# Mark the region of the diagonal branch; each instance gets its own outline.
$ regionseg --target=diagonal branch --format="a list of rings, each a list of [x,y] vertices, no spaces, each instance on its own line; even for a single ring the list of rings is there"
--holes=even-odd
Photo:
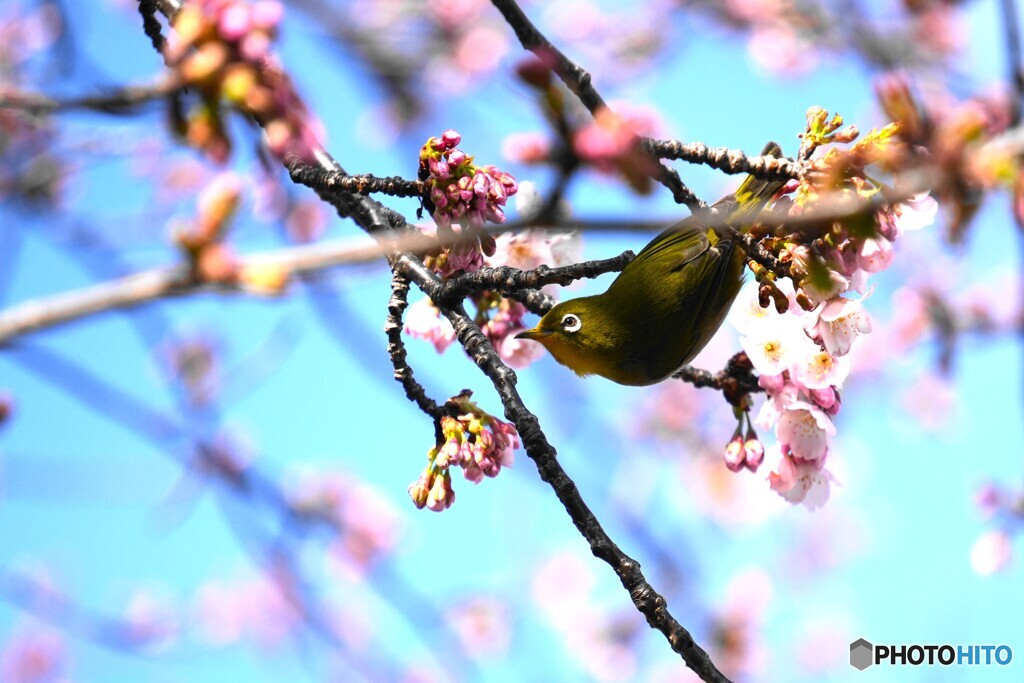
[[[469,317],[461,303],[445,311],[461,344],[491,381],[502,400],[506,417],[514,423],[522,438],[528,454],[535,462],[543,480],[549,483],[594,554],[612,567],[636,606],[645,616],[649,624],[663,633],[672,647],[701,678],[708,681],[727,681],[689,634],[669,613],[664,598],[647,582],[638,563],[620,550],[608,536],[583,500],[577,488],[558,462],[555,451],[542,432],[538,420],[525,406],[515,387],[516,374],[502,362],[488,339]],[[351,217],[370,235],[384,240],[413,231],[402,216],[370,198],[319,189],[316,193],[335,208],[341,217]],[[416,284],[429,296],[438,295],[441,281],[416,255],[405,251],[393,251],[388,257],[392,269]],[[345,173],[344,169],[325,150],[317,149],[314,155],[315,165],[323,171]],[[600,97],[589,87],[589,74],[579,78],[588,99],[595,107],[601,104]],[[496,5],[525,18],[513,1],[494,0]],[[294,158],[286,160],[285,166],[293,174],[307,165]],[[165,0],[165,4],[178,4],[173,0]]]
[[[515,32],[522,46],[534,54],[556,74],[593,116],[601,109],[608,108],[606,103],[593,85],[591,74],[571,60],[547,39],[530,20],[514,0],[492,0],[492,4],[496,7]],[[668,188],[677,202],[686,204],[693,212],[705,208],[706,204],[695,195],[683,182],[677,172],[655,162],[655,170],[651,176]]]

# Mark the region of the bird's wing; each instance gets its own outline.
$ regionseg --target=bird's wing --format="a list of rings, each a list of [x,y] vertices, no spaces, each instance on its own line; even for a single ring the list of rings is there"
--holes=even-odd
[[[706,231],[698,227],[691,217],[667,229],[656,237],[637,255],[635,262],[658,262],[658,272],[676,271],[708,251],[710,245]]]
[[[707,231],[698,225],[698,216],[691,216],[658,234],[638,255],[636,261],[665,261],[658,266],[669,271],[677,270],[707,252],[714,244],[708,240]],[[715,203],[714,208],[733,221],[755,215],[785,183],[777,180],[764,180],[749,175],[735,192],[724,197]],[[782,157],[782,150],[776,142],[768,142],[760,154]]]

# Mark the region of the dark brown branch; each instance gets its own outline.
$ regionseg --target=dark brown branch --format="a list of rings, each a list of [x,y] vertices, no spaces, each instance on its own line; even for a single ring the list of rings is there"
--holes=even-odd
[[[685,143],[673,140],[657,140],[644,137],[639,143],[640,148],[658,158],[665,159],[682,160],[690,163],[706,165],[729,174],[748,173],[767,180],[787,180],[799,177],[800,169],[798,164],[787,158],[779,158],[771,156],[748,156],[739,151],[726,148],[712,148],[702,143]]]
[[[673,378],[689,383],[698,388],[713,388],[721,391],[728,402],[735,406],[739,406],[746,395],[763,391],[758,382],[758,377],[753,371],[753,367],[745,352],[739,352],[730,359],[725,368],[717,373],[687,366],[678,371]]]
[[[677,171],[662,164],[658,163],[659,170],[656,175],[656,179],[672,192],[674,200],[678,203],[686,205],[693,214],[707,208],[707,203],[702,200],[693,193],[683,182]]]
[[[128,86],[102,94],[62,99],[53,98],[37,93],[29,93],[0,89],[0,108],[18,109],[34,113],[42,113],[83,109],[115,114],[123,114],[128,113],[142,105],[165,97],[182,86],[174,80],[169,80],[158,84],[141,86]]]
[[[394,369],[394,378],[402,385],[409,400],[416,404],[422,411],[436,420],[440,419],[441,409],[437,403],[427,395],[424,388],[415,380],[412,369],[406,361],[407,352],[402,337],[403,325],[402,316],[408,305],[407,297],[409,288],[409,281],[399,273],[395,272],[392,279],[392,294],[388,304],[388,313],[384,329],[389,341],[388,350]]]
[[[534,54],[557,75],[570,90],[592,114],[606,106],[604,100],[593,86],[590,74],[572,61],[553,45],[534,25],[514,0],[492,0],[492,4],[496,7],[516,34],[522,46]]]
[[[538,315],[543,315],[552,308],[557,303],[555,299],[549,295],[539,290],[518,290],[507,293],[506,296],[521,303],[530,311]]]
[[[483,372],[490,378],[502,401],[506,417],[516,426],[528,455],[535,463],[543,481],[549,484],[590,547],[593,554],[613,568],[637,608],[646,618],[649,625],[663,633],[674,651],[681,655],[685,663],[705,681],[728,681],[713,664],[705,651],[694,642],[689,632],[669,613],[665,599],[651,586],[642,573],[639,563],[628,556],[613,542],[582,498],[576,486],[558,462],[556,451],[547,440],[536,417],[525,406],[516,388],[516,373],[503,363],[487,338],[459,305],[444,312],[455,328],[457,338]],[[430,284],[424,282],[424,288],[429,296]]]
[[[153,48],[158,52],[162,52],[165,42],[162,32],[162,28],[156,17],[157,12],[157,8],[155,0],[139,0],[139,11],[143,21],[143,26],[145,34],[149,37]]]
[[[664,599],[645,579],[637,562],[626,555],[612,542],[584,502],[574,484],[557,461],[555,451],[547,441],[535,416],[527,410],[515,387],[515,373],[503,364],[487,338],[469,318],[461,304],[444,312],[452,322],[459,341],[493,383],[505,407],[505,415],[516,425],[529,456],[534,460],[543,479],[550,484],[575,524],[589,544],[593,553],[613,567],[635,604],[651,625],[665,635],[671,646],[700,677],[707,681],[727,681],[689,634],[669,613]],[[318,195],[333,206],[341,217],[351,217],[370,235],[379,238],[402,236],[412,231],[402,216],[369,198],[345,193],[317,190]],[[438,294],[440,280],[414,255],[408,252],[395,252],[387,256],[392,268],[417,285],[429,296]],[[316,165],[324,171],[345,173],[344,169],[324,150],[316,150]],[[594,108],[603,104],[595,92],[589,92],[589,76],[580,76],[579,81]],[[496,5],[526,20],[515,3],[507,0],[494,0]],[[296,159],[288,159],[285,166],[293,173],[305,164]]]
[[[485,267],[473,272],[464,273],[445,281],[437,291],[438,299],[433,299],[437,304],[453,305],[458,303],[470,293],[488,290],[509,293],[527,289],[535,289],[552,284],[564,286],[583,278],[594,278],[602,274],[620,271],[636,257],[632,251],[627,251],[617,256],[607,259],[589,261],[570,265],[553,268],[544,265],[532,270],[524,271],[510,267]]]
[[[298,183],[315,189],[348,192],[363,195],[374,193],[381,193],[398,197],[421,197],[424,191],[424,182],[417,180],[406,180],[398,176],[386,177],[377,177],[368,174],[351,176],[337,171],[329,171],[309,166],[296,166],[291,173],[292,179]]]
[[[534,25],[514,0],[492,0],[492,4],[499,10],[507,22],[513,29],[522,46],[534,54],[555,73],[592,115],[607,105],[592,83],[591,74],[571,60],[548,40]],[[686,204],[693,212],[707,205],[695,195],[683,182],[677,173],[657,163],[657,170],[652,173],[653,177],[668,188],[677,202]]]
[[[505,406],[505,416],[516,426],[529,456],[536,464],[543,480],[551,486],[577,528],[591,547],[592,553],[613,568],[639,611],[645,615],[649,624],[663,633],[672,647],[704,681],[727,681],[710,660],[706,652],[695,643],[689,633],[668,611],[665,600],[646,580],[637,562],[621,551],[608,536],[583,500],[575,485],[557,461],[555,449],[547,442],[536,417],[525,406],[515,387],[516,374],[502,362],[487,337],[473,322],[460,304],[442,310],[452,323],[460,343],[491,381]],[[401,216],[373,200],[363,197],[320,191],[320,196],[333,205],[341,216],[354,218],[369,234],[383,238],[396,231],[402,234],[409,230]],[[432,299],[441,298],[442,281],[415,256],[406,252],[399,252],[388,257],[394,270],[418,285]],[[301,164],[295,159],[287,162],[290,171]],[[330,159],[324,151],[322,159]]]

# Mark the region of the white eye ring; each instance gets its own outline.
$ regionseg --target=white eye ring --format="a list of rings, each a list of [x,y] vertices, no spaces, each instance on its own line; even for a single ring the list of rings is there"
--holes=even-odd
[[[582,326],[582,322],[577,315],[569,313],[563,316],[561,322],[564,331],[572,333],[580,330]]]

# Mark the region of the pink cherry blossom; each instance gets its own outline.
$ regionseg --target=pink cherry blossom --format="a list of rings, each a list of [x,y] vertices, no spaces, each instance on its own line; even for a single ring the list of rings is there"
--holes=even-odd
[[[857,263],[861,269],[870,273],[879,272],[888,268],[893,260],[894,254],[892,243],[883,237],[866,238],[857,254]]]
[[[756,370],[760,373],[770,375],[778,375],[803,358],[815,352],[817,348],[804,332],[799,317],[792,315],[776,315],[751,320],[748,324],[746,333],[740,340],[741,345]]]
[[[819,337],[829,353],[835,356],[846,356],[857,336],[871,332],[871,321],[860,300],[853,300],[840,297],[827,302],[821,310],[812,332]]]
[[[766,389],[767,399],[762,406],[755,423],[760,426],[767,428],[773,428],[778,422],[783,412],[793,403],[798,400],[800,387],[789,379],[787,375],[760,375],[759,380],[759,385]]]
[[[917,195],[897,205],[895,213],[895,222],[897,229],[897,237],[906,231],[915,231],[933,224],[938,210],[938,202],[926,192]]]
[[[827,351],[818,351],[802,358],[795,364],[795,379],[808,389],[825,389],[831,387],[841,388],[850,370],[850,362],[848,357],[838,357],[831,354]]]
[[[556,267],[576,262],[582,257],[582,241],[578,232],[559,232],[529,229],[514,234],[505,233],[496,237],[495,253],[484,260],[491,266],[500,266],[505,265],[524,270],[534,269],[541,265]]]
[[[776,431],[778,440],[790,448],[794,457],[804,461],[823,462],[827,454],[830,441],[837,431],[828,416],[818,407],[803,401],[796,401],[787,406],[780,417]]]
[[[795,504],[801,503],[811,510],[819,509],[825,504],[830,494],[831,484],[834,479],[829,471],[815,463],[799,462],[788,452],[776,445],[768,457],[776,464],[768,476],[770,487],[789,502]]]
[[[483,597],[477,597],[466,601],[452,609],[447,616],[451,622],[464,650],[474,658],[502,657],[507,651],[511,643],[512,627],[508,606],[494,599]]]
[[[520,163],[531,164],[541,163],[547,159],[551,152],[551,142],[545,134],[538,132],[522,132],[508,135],[502,145],[502,154],[508,160]]]

